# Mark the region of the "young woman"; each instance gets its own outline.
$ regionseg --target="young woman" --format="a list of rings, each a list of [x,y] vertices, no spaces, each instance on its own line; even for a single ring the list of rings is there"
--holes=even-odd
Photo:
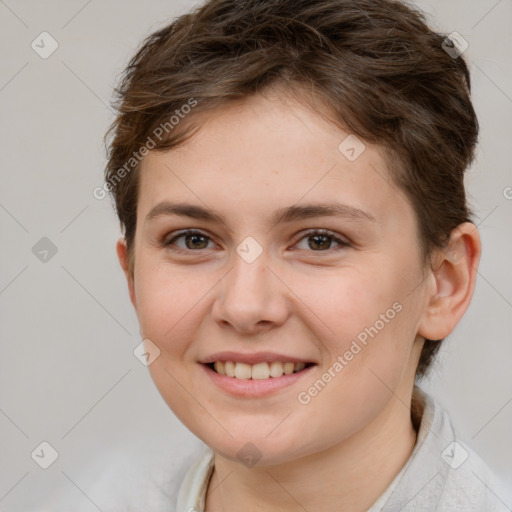
[[[481,248],[479,236],[466,203],[463,176],[473,157],[479,127],[470,99],[470,78],[458,37],[447,38],[431,30],[420,13],[402,2],[390,0],[212,0],[148,37],[132,60],[118,89],[118,116],[112,126],[105,187],[112,193],[124,235],[116,246],[144,339],[144,352],[152,378],[164,400],[184,425],[208,446],[203,456],[192,464],[169,511],[326,511],[511,510],[505,489],[472,449],[457,439],[447,413],[416,384],[425,375],[443,339],[452,332],[471,302]]]

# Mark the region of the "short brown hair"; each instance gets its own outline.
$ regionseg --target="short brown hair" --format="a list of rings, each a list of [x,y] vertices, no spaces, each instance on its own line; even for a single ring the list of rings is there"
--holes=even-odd
[[[473,160],[478,134],[478,122],[470,98],[470,75],[463,57],[445,52],[447,37],[428,27],[423,13],[403,1],[389,0],[211,0],[147,37],[126,68],[116,89],[117,97],[113,104],[119,113],[106,135],[108,158],[105,174],[127,244],[131,271],[133,272],[133,242],[135,234],[138,185],[139,151],[145,147],[160,151],[176,147],[195,133],[192,121],[196,113],[275,87],[284,86],[287,93],[293,93],[312,106],[321,103],[331,119],[341,127],[369,142],[381,145],[393,180],[411,202],[417,216],[420,247],[426,263],[435,248],[444,248],[452,230],[460,224],[471,220],[463,183],[464,172]],[[425,340],[416,373],[417,379],[425,376],[442,340]],[[193,100],[194,108],[183,122],[171,123]]]

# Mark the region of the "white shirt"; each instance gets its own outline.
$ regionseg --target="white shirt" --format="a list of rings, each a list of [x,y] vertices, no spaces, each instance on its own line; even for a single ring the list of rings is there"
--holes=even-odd
[[[386,490],[370,508],[367,512],[446,512],[451,511],[474,512],[503,512],[512,510],[512,490],[493,474],[486,464],[468,445],[457,439],[447,412],[435,401],[415,385],[413,393],[413,401],[418,404],[418,411],[413,410],[413,419],[419,426],[417,441],[412,453],[404,466]],[[208,446],[189,469],[179,489],[176,512],[204,512],[204,508],[207,486],[214,468],[214,453]]]
[[[26,510],[41,512],[88,512],[94,508],[90,499],[104,512],[204,512],[204,503],[208,482],[213,470],[213,452],[195,437],[191,436],[194,443],[178,453],[173,449],[151,444],[147,437],[142,438],[140,449],[109,452],[98,466],[79,474],[76,470],[70,472],[87,497],[62,477],[66,484],[55,490],[51,502],[40,503]],[[383,494],[377,499],[368,512],[499,512],[512,511],[512,485],[505,486],[470,447],[457,439],[457,445],[452,445],[456,438],[450,419],[441,406],[415,386],[413,395],[412,416],[415,425],[419,425],[416,445],[407,462]],[[101,468],[105,461],[109,461],[110,466]],[[191,464],[190,452],[195,459]]]

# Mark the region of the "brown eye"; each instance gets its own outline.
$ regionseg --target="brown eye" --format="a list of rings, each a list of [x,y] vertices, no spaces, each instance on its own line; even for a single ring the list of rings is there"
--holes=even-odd
[[[302,240],[308,240],[307,248],[315,252],[326,252],[332,248],[332,243],[334,242],[338,244],[338,247],[333,249],[336,250],[345,247],[349,246],[349,243],[339,238],[332,233],[328,231],[322,230],[316,230],[308,233],[300,239]]]
[[[331,248],[332,238],[326,235],[311,235],[308,237],[310,241],[309,243],[309,247],[313,249],[329,249]]]
[[[176,245],[178,249],[184,251],[191,250],[195,250],[206,249],[209,241],[210,241],[210,237],[198,231],[189,230],[189,231],[183,232],[169,240],[164,242],[164,246],[169,247],[167,246]],[[180,239],[184,239],[184,247],[174,243]]]

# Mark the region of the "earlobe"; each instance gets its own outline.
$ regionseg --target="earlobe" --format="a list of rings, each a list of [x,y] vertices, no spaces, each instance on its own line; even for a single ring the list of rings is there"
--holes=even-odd
[[[481,253],[481,244],[477,227],[471,223],[463,223],[453,230],[448,244],[445,249],[436,251],[436,263],[432,271],[435,284],[429,298],[417,333],[427,339],[436,340],[445,338],[452,332],[469,306],[473,293],[475,285],[478,265]]]
[[[137,310],[135,293],[134,284],[134,277],[130,270],[129,262],[128,251],[125,238],[120,238],[116,245],[116,249],[119,261],[124,273],[126,278],[129,291],[130,299],[136,311]]]

